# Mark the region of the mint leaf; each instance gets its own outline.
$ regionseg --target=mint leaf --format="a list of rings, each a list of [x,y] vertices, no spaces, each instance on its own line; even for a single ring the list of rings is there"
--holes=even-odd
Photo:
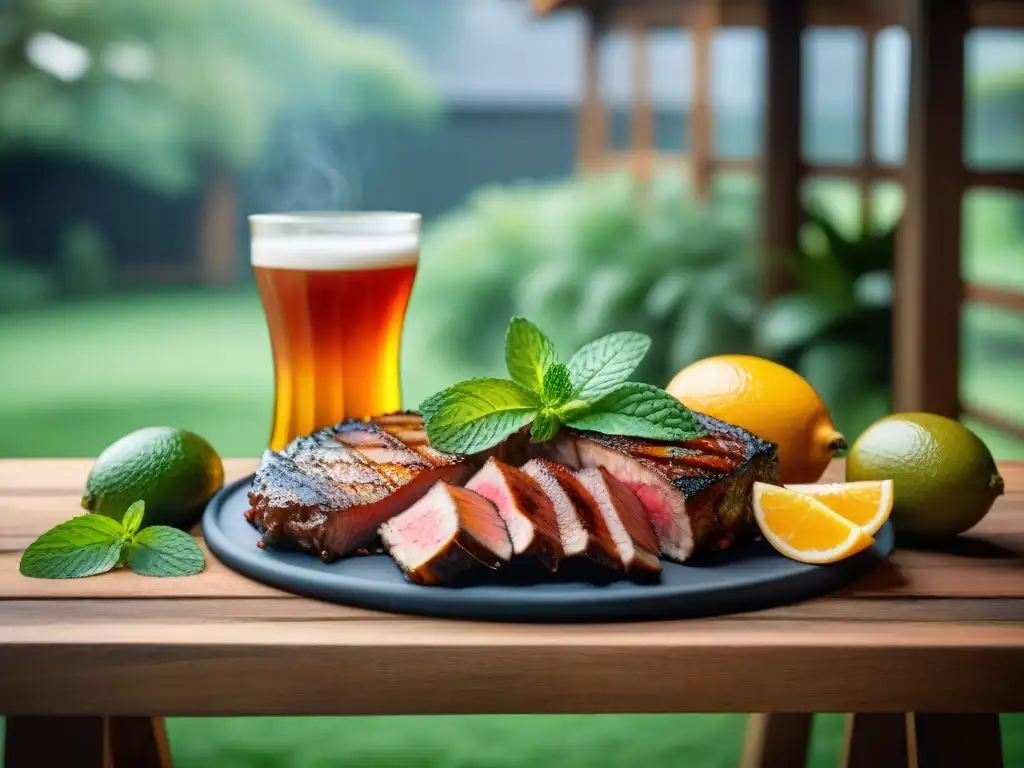
[[[544,376],[552,365],[558,361],[554,345],[537,326],[524,318],[515,317],[511,321],[506,333],[505,342],[505,356],[507,369],[512,380],[534,392],[541,393],[543,386]]]
[[[43,533],[23,553],[19,566],[21,574],[28,577],[57,579],[85,577],[109,571],[117,565],[123,544],[121,523],[103,515],[90,513],[68,520]]]
[[[547,406],[556,407],[563,405],[572,397],[574,388],[570,376],[569,370],[564,364],[556,363],[550,367],[544,375],[541,392],[543,401]]]
[[[194,575],[203,569],[205,562],[204,554],[192,536],[181,530],[167,526],[156,525],[147,527],[138,533],[132,546],[128,561],[129,567],[138,574],[159,577],[173,577]]]
[[[618,435],[638,437],[659,440],[691,440],[707,434],[694,415],[681,402],[664,391],[651,385],[639,383],[629,383],[623,385],[594,402],[585,412],[566,421],[566,425],[579,429]]]
[[[420,405],[419,410],[425,421],[428,420],[444,402],[446,392],[443,390],[425,399]]]
[[[543,411],[536,416],[531,425],[530,432],[532,441],[543,442],[552,439],[557,433],[561,425],[560,421],[556,415],[548,411]]]
[[[621,332],[602,337],[580,348],[573,356],[568,365],[575,389],[574,397],[583,400],[595,400],[611,392],[615,387],[624,382],[640,363],[649,349],[651,341],[646,335],[633,332]]]
[[[124,514],[122,520],[122,524],[123,534],[130,539],[139,529],[141,525],[145,509],[145,501],[139,500],[130,505]]]
[[[517,383],[505,379],[482,378],[459,383],[439,393],[439,403],[426,420],[426,431],[431,446],[439,450],[452,453],[472,453],[492,447],[533,420],[542,406],[539,396]]]

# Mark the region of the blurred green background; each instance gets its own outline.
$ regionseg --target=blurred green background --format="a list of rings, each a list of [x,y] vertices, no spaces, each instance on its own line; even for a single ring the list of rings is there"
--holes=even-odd
[[[852,436],[889,409],[892,235],[902,204],[898,185],[875,188],[868,231],[862,231],[859,190],[844,180],[811,179],[803,191],[809,222],[792,264],[799,289],[764,307],[755,298],[758,181],[744,176],[720,176],[712,202],[695,204],[681,175],[660,173],[644,206],[628,176],[578,177],[573,173],[580,25],[575,16],[537,22],[520,0],[259,0],[240,10],[234,1],[38,0],[0,6],[0,456],[93,456],[124,433],[151,424],[171,424],[201,432],[225,456],[256,456],[267,440],[272,393],[269,342],[248,266],[246,214],[274,210],[359,208],[420,210],[426,223],[421,266],[410,308],[403,352],[403,394],[410,405],[457,379],[500,371],[502,334],[510,314],[525,314],[539,323],[566,352],[601,333],[628,328],[647,332],[655,342],[639,376],[661,386],[683,365],[711,353],[748,351],[773,357],[803,372],[825,397],[841,429]],[[682,716],[171,720],[172,751],[179,766],[491,766],[736,765],[742,716]],[[980,29],[969,39],[968,161],[977,166],[1024,163],[1024,35]],[[815,160],[853,163],[861,159],[858,70],[864,44],[855,30],[810,30],[805,154]],[[1024,424],[1024,316],[968,304],[963,311],[962,393],[971,401]],[[761,150],[760,32],[731,29],[716,41],[716,147],[724,157],[754,157]],[[972,281],[1024,290],[1024,197],[976,190],[964,202],[964,276]],[[677,33],[655,39],[654,88],[658,144],[666,152],[686,150],[689,95],[689,35]],[[908,47],[904,31],[890,28],[878,35],[876,159],[885,164],[902,160]],[[621,144],[627,128],[629,50],[613,39],[607,56],[614,141]],[[834,765],[842,730],[838,716],[824,716],[817,725],[811,765]],[[999,458],[1024,458],[1024,442],[973,423]],[[1008,765],[1024,760],[1024,726],[1018,716],[1004,722]]]

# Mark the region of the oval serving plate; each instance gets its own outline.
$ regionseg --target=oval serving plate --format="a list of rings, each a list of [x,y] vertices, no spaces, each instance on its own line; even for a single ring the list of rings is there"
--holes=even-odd
[[[202,524],[209,549],[229,567],[253,579],[304,596],[379,611],[471,620],[526,622],[598,622],[688,618],[729,614],[800,602],[841,588],[873,568],[893,551],[894,537],[889,522],[876,534],[874,547],[838,563],[821,566],[803,564],[783,557],[760,539],[680,565],[662,560],[663,570],[659,577],[612,581],[598,568],[567,560],[556,574],[546,573],[532,563],[515,563],[494,572],[483,569],[455,587],[425,587],[410,582],[387,555],[361,556],[325,563],[306,553],[256,547],[262,536],[244,517],[247,506],[252,474],[223,488],[208,504]]]

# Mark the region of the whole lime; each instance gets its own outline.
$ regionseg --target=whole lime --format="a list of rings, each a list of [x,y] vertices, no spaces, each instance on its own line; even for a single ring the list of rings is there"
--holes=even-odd
[[[846,464],[846,480],[851,481],[892,479],[894,499],[890,518],[897,533],[932,537],[953,536],[972,528],[986,515],[996,498],[1003,493],[1004,487],[994,459],[988,448],[976,434],[956,420],[934,414],[913,412],[892,414],[877,421],[861,434],[850,449]]]
[[[82,506],[89,511],[120,520],[128,506],[138,500],[145,501],[145,513],[142,525],[167,525],[187,530],[200,519],[205,504],[224,484],[224,469],[219,455],[205,439],[189,431],[170,427],[148,427],[128,434],[105,449],[96,460],[87,480]]]

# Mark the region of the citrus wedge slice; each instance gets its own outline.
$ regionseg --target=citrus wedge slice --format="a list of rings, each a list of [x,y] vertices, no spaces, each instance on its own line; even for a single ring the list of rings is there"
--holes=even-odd
[[[804,563],[817,564],[833,563],[851,556],[867,548],[874,540],[858,526],[830,509],[817,499],[784,487],[755,482],[753,486],[753,507],[756,521],[764,536],[775,549],[785,556]]]
[[[836,513],[859,526],[867,534],[873,536],[890,516],[893,502],[893,480],[888,479],[879,481],[868,481],[822,484],[788,484],[784,488],[816,498]]]

